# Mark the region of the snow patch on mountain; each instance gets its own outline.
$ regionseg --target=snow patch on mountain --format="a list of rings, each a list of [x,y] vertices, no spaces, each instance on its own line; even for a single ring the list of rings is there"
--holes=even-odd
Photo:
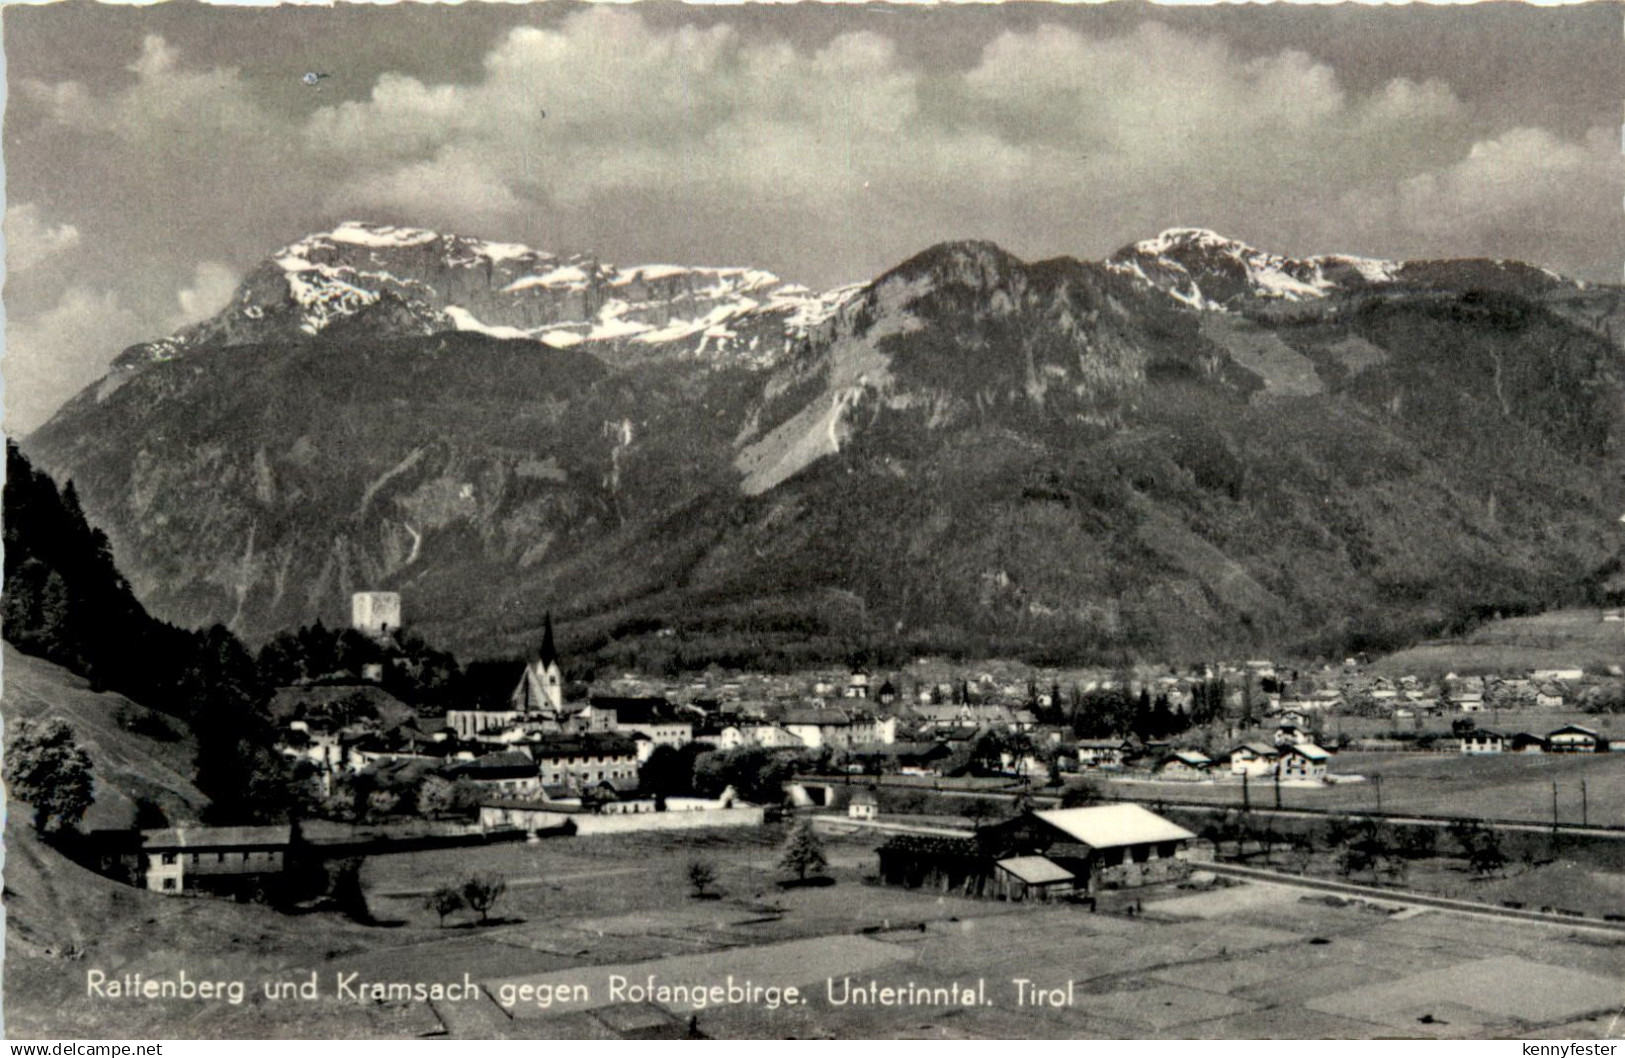
[[[1322,299],[1340,292],[1393,282],[1401,266],[1397,262],[1346,255],[1326,255],[1301,259],[1263,251],[1203,228],[1173,228],[1123,249],[1107,261],[1107,268],[1154,285],[1178,300],[1205,311],[1220,311],[1239,299],[1256,298],[1298,301]]]
[[[758,268],[690,266],[664,263],[620,267],[589,256],[560,257],[518,243],[489,241],[417,228],[370,224],[352,220],[286,245],[248,276],[225,311],[166,340],[130,350],[130,363],[150,362],[201,347],[241,345],[295,335],[310,337],[391,297],[400,303],[376,318],[376,326],[422,334],[451,329],[536,341],[540,347],[562,348],[600,342],[619,351],[630,341],[650,351],[639,356],[684,356],[761,368],[772,364],[791,341],[801,339],[831,318],[859,287],[817,293]]]
[[[483,323],[467,310],[457,306],[448,306],[444,311],[453,321],[458,331],[472,331],[503,339],[520,339],[529,340],[534,337],[530,332],[507,326],[493,326]]]

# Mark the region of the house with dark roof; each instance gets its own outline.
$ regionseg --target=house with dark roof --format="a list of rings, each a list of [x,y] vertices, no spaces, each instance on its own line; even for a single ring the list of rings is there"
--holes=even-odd
[[[1231,774],[1238,776],[1258,777],[1272,775],[1282,754],[1278,747],[1261,741],[1249,741],[1240,744],[1233,748],[1227,756]]]
[[[1506,742],[1506,751],[1516,753],[1543,753],[1547,751],[1547,742],[1546,737],[1529,732],[1518,732],[1510,737]]]
[[[591,716],[593,721],[586,729],[615,732],[627,735],[642,733],[649,741],[650,748],[664,745],[675,749],[691,743],[694,737],[694,723],[691,717],[679,716],[674,706],[665,697],[621,697],[593,696],[583,713]]]
[[[465,780],[475,783],[485,792],[500,791],[505,794],[525,794],[537,791],[541,785],[541,771],[536,760],[521,750],[507,750],[488,754],[469,761],[459,762],[447,769],[446,774],[452,781]]]
[[[1554,753],[1594,753],[1607,746],[1595,730],[1575,724],[1568,724],[1549,732],[1546,739],[1548,751]]]
[[[1132,746],[1126,739],[1110,739],[1081,739],[1076,742],[1074,757],[1080,767],[1107,769],[1116,769],[1122,766]]]
[[[1461,753],[1470,755],[1497,754],[1504,752],[1506,745],[1505,737],[1499,733],[1481,728],[1472,728],[1458,734],[1458,748]]]
[[[1154,774],[1160,779],[1182,781],[1202,781],[1211,776],[1213,762],[1207,755],[1199,751],[1186,749],[1174,751],[1160,759],[1153,769]]]
[[[109,874],[121,874],[144,889],[173,895],[196,894],[249,896],[270,883],[285,870],[287,857],[292,841],[292,827],[282,825],[223,827],[190,826],[140,831],[138,843],[111,859],[124,861],[118,865],[103,863]]]
[[[635,740],[618,733],[587,732],[579,734],[547,734],[525,743],[522,747],[540,770],[540,782],[548,786],[561,786],[581,791],[606,782],[617,790],[633,788],[638,784],[638,749]]]

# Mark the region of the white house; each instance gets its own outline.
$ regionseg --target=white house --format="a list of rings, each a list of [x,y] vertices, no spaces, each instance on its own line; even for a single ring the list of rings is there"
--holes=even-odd
[[[1247,742],[1236,746],[1229,754],[1230,771],[1232,775],[1254,777],[1272,774],[1280,758],[1281,752],[1277,747],[1261,742]]]
[[[1282,780],[1324,780],[1327,774],[1330,753],[1313,743],[1303,742],[1283,746],[1279,766],[1279,773]]]
[[[1458,739],[1460,752],[1468,755],[1497,754],[1505,751],[1505,737],[1498,733],[1483,729],[1474,729],[1461,734]]]
[[[1548,734],[1547,741],[1548,751],[1555,753],[1595,753],[1599,747],[1600,737],[1595,730],[1572,724],[1559,727]]]

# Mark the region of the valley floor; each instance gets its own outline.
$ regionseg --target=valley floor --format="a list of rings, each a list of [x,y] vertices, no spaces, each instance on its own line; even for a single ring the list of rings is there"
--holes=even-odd
[[[1625,939],[1565,926],[1503,922],[1347,901],[1271,884],[1144,893],[1140,916],[1066,905],[1008,904],[876,886],[872,836],[826,837],[832,884],[782,889],[775,869],[783,830],[590,838],[372,857],[362,875],[377,926],[361,926],[327,913],[290,918],[255,906],[143,894],[82,872],[13,826],[8,830],[7,907],[6,1030],[10,1037],[362,1037],[585,1038],[622,1036],[1023,1038],[1599,1037],[1616,1033]],[[85,994],[91,971],[245,980],[245,1002],[96,999]],[[641,986],[651,975],[662,984],[798,987],[806,1002],[705,1005],[612,992],[613,977]],[[475,870],[499,872],[510,884],[487,926],[459,913],[441,929],[421,894]],[[465,975],[482,986],[476,998],[435,1001],[339,998],[335,982],[461,982]],[[848,977],[854,986],[959,988],[987,1001],[840,1004]],[[272,1000],[259,993],[260,981],[308,981],[315,972],[322,998]],[[1053,989],[1074,981],[1070,1004],[1022,1005],[1016,979]],[[717,868],[713,899],[692,896],[685,872],[698,859]]]

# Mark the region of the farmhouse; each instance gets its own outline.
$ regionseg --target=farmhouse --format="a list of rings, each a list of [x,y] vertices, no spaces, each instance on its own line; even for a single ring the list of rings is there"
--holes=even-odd
[[[1515,753],[1542,753],[1547,751],[1547,740],[1542,736],[1527,732],[1519,732],[1508,739],[1506,745],[1507,751]]]
[[[715,738],[718,749],[729,750],[745,747],[758,747],[770,749],[805,749],[805,744],[798,737],[779,725],[766,722],[753,723],[743,722],[724,726]]]
[[[273,875],[282,873],[292,838],[290,826],[186,827],[141,831],[138,848],[122,857],[126,876],[150,891],[174,894],[250,895]]]
[[[896,717],[876,717],[870,714],[839,708],[806,707],[787,710],[782,719],[782,727],[808,748],[817,749],[826,746],[849,748],[856,744],[872,742],[890,743],[896,741]]]
[[[1458,740],[1460,752],[1464,754],[1499,754],[1505,750],[1505,738],[1501,734],[1484,729],[1476,728],[1462,733]]]
[[[1593,753],[1599,751],[1602,741],[1596,731],[1579,725],[1570,724],[1558,728],[1550,732],[1547,737],[1548,751],[1554,753]]]
[[[1160,760],[1154,768],[1154,772],[1159,778],[1184,781],[1198,781],[1210,777],[1213,761],[1198,750],[1178,750]]]
[[[1088,767],[1108,769],[1121,768],[1130,745],[1123,739],[1087,739],[1076,742],[1076,758],[1080,767]]]

